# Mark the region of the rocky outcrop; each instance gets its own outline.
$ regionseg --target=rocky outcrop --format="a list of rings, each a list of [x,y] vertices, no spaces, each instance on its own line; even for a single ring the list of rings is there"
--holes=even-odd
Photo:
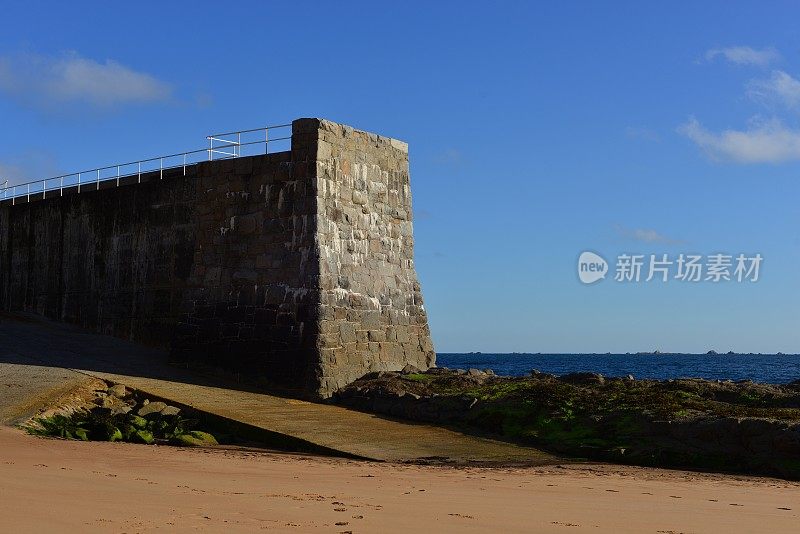
[[[644,465],[696,468],[775,475],[800,480],[800,382],[781,386],[748,382],[721,382],[695,379],[660,381],[605,377],[594,373],[575,373],[558,377],[542,373],[520,378],[499,377],[479,370],[448,370],[435,368],[423,373],[371,373],[338,392],[334,399],[339,404],[364,411],[417,421],[459,427],[467,431],[486,433],[568,455]]]

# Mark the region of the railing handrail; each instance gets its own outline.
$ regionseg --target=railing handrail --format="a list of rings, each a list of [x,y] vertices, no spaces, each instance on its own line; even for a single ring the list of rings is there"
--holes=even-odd
[[[231,132],[223,133],[217,133],[211,134],[206,138],[221,136],[225,136],[237,134],[249,133],[257,131],[290,127],[292,123],[285,124],[275,125],[257,128],[252,129],[235,131]]]
[[[241,157],[241,147],[265,144],[265,153],[269,153],[269,143],[280,141],[291,140],[291,134],[273,138],[270,137],[270,130],[291,127],[290,123],[223,133],[213,134],[206,136],[210,146],[204,148],[100,167],[12,185],[8,185],[8,180],[4,181],[0,187],[0,200],[13,200],[21,197],[44,193],[61,189],[62,196],[64,187],[78,187],[78,193],[82,185],[104,182],[116,179],[118,185],[121,178],[126,178],[138,175],[140,181],[142,174],[160,171],[163,179],[163,171],[183,167],[185,176],[187,165],[195,165],[201,161],[187,162],[187,157],[202,153],[207,153],[209,161],[216,159],[227,159]],[[242,142],[242,134],[249,134],[260,131],[264,131],[264,139]],[[164,166],[164,160],[183,156],[183,164]],[[142,164],[147,164],[159,161],[159,168],[141,171]],[[120,173],[123,167],[137,166],[136,172]],[[117,173],[111,176],[101,177],[101,172],[116,169]],[[64,185],[64,178],[76,177],[78,182]],[[48,188],[48,182],[59,180],[60,184]],[[83,175],[95,175],[89,180],[80,182]],[[214,147],[214,141],[227,143],[223,146]],[[235,140],[223,137],[237,136]],[[32,186],[42,186],[31,191]],[[18,188],[23,188],[23,192],[17,193]],[[228,150],[224,152],[221,148]]]

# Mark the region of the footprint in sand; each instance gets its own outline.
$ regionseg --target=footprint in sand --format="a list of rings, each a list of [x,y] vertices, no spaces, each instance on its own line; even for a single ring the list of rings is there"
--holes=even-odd
[[[555,521],[550,523],[560,526],[571,527],[581,527],[579,526],[581,525],[567,522],[557,522]]]
[[[609,492],[619,493],[619,491],[617,490],[611,489],[607,489],[604,491]]]
[[[740,507],[744,506],[742,504],[734,503],[729,503],[730,506],[736,506]]]
[[[791,508],[785,507],[779,507],[776,509],[783,510],[787,510],[787,511],[791,510]]]
[[[680,499],[683,497],[672,495],[668,496],[671,498]]]

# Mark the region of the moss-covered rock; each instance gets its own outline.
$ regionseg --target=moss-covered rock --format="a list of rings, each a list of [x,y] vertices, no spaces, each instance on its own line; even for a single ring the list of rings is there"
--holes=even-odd
[[[646,465],[734,470],[800,479],[796,459],[800,457],[800,389],[793,384],[779,385],[693,379],[660,381],[605,377],[590,372],[559,376],[538,373],[528,377],[510,378],[453,370],[434,369],[424,373],[373,373],[348,386],[334,398],[335,402],[365,411],[459,427],[466,431],[486,434],[572,456]]]
[[[192,431],[187,433],[175,436],[173,441],[178,445],[187,446],[213,446],[218,445],[218,443],[214,436],[208,433],[200,431]]]
[[[83,440],[102,441],[123,441],[148,444],[159,443],[175,443],[194,446],[218,445],[216,439],[210,434],[196,430],[197,421],[185,418],[179,408],[170,406],[160,401],[150,402],[136,392],[117,385],[95,391],[95,398],[87,406],[33,419],[22,426],[29,432],[33,434]],[[118,404],[128,409],[114,409]],[[125,401],[116,396],[125,394]]]

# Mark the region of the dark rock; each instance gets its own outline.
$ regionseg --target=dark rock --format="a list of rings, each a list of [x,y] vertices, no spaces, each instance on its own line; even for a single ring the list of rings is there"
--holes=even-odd
[[[181,410],[176,407],[167,405],[163,410],[160,411],[161,415],[168,416],[175,416],[179,414]]]
[[[784,455],[798,457],[800,456],[800,424],[797,424],[779,433],[773,438],[773,446],[776,452]]]
[[[576,384],[601,384],[605,383],[605,379],[603,375],[596,373],[580,372],[578,373],[571,373],[561,376],[560,380],[567,383]]]
[[[376,379],[380,376],[380,372],[376,371],[365,374],[360,380],[371,380]]]
[[[392,371],[380,371],[378,374],[378,378],[395,378],[401,375],[400,374],[400,373]]]
[[[739,432],[744,436],[764,435],[776,432],[785,429],[788,425],[782,422],[756,418],[744,418],[739,421]]]
[[[132,408],[126,402],[115,396],[106,396],[94,400],[94,403],[101,407],[109,410],[111,415],[124,414],[130,412]]]
[[[415,366],[411,364],[406,364],[400,372],[400,373],[404,375],[411,374],[421,374],[422,370]]]

